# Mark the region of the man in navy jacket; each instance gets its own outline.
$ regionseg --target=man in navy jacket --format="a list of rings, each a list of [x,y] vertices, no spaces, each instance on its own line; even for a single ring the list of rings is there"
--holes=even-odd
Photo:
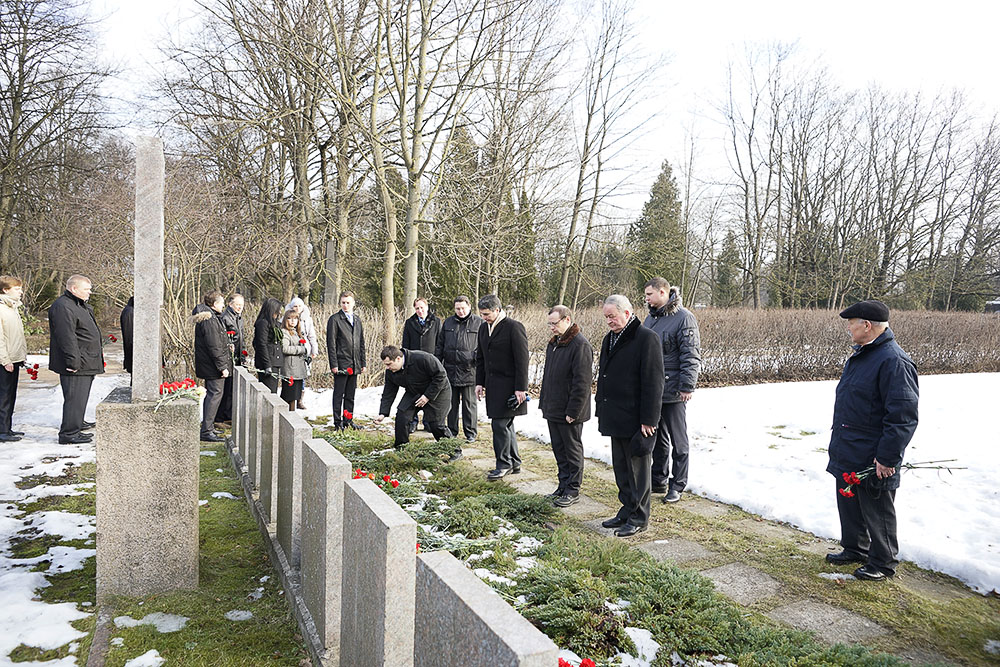
[[[842,552],[827,555],[826,560],[834,564],[865,563],[853,572],[858,579],[876,581],[893,576],[898,565],[898,548],[894,499],[905,449],[918,424],[918,379],[914,363],[896,342],[892,330],[888,328],[889,308],[880,300],[858,302],[839,313],[848,322],[848,331],[854,343],[854,353],[847,360],[837,389],[827,471],[836,476],[838,492],[837,500],[842,532]],[[845,476],[863,471],[874,466],[874,471],[860,482],[852,484]]]

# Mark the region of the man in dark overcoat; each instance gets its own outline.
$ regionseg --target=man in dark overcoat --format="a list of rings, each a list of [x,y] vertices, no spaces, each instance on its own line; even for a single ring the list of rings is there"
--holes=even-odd
[[[558,470],[558,486],[551,496],[556,507],[568,507],[578,501],[584,466],[582,435],[583,423],[591,418],[591,387],[593,379],[593,349],[577,324],[573,322],[571,312],[564,304],[551,307],[547,317],[548,325],[553,334],[547,345],[539,403],[539,407],[547,423]]]
[[[353,416],[358,374],[366,371],[366,360],[365,339],[362,322],[355,312],[355,296],[353,292],[343,291],[339,300],[341,310],[330,317],[327,324],[327,348],[331,372],[334,376],[334,388],[332,404],[335,429],[357,428],[353,422]]]
[[[602,341],[595,401],[600,433],[611,438],[612,461],[621,507],[616,515],[601,524],[606,528],[615,528],[616,536],[627,537],[646,530],[650,514],[651,468],[654,437],[659,417],[664,383],[660,338],[652,331],[642,326],[634,314],[630,301],[624,295],[611,295],[604,301],[603,312],[610,331]]]
[[[459,295],[454,301],[455,314],[444,321],[437,343],[435,354],[445,367],[452,390],[451,408],[448,417],[448,426],[451,433],[458,436],[459,410],[461,406],[462,427],[466,442],[475,442],[478,431],[478,403],[475,392],[476,376],[476,357],[479,330],[483,323],[482,318],[472,312],[471,302],[468,297]],[[454,458],[461,458],[461,449],[455,452]]]
[[[840,317],[848,320],[848,332],[854,344],[854,352],[846,361],[836,393],[827,471],[834,475],[837,483],[837,503],[841,526],[843,551],[825,556],[828,562],[838,565],[864,563],[853,573],[860,580],[879,581],[893,576],[898,565],[898,546],[894,503],[904,452],[917,427],[919,390],[915,365],[898,344],[888,324],[889,309],[882,301],[870,300],[854,304],[841,312]],[[853,483],[844,476],[874,468],[860,483]]]
[[[121,312],[119,320],[122,335],[123,353],[123,369],[131,375],[133,371],[133,352],[134,330],[134,297],[130,297],[126,305]]]
[[[225,306],[225,300],[220,291],[212,290],[205,295],[202,303],[197,305],[193,310],[190,322],[195,326],[194,337],[195,367],[196,376],[204,380],[206,392],[203,402],[203,415],[200,438],[204,442],[221,442],[225,440],[213,429],[222,397],[225,379],[231,376],[233,371],[233,362],[225,327],[221,316]]]
[[[652,493],[664,493],[663,502],[670,503],[679,501],[688,479],[689,444],[686,420],[686,406],[693,396],[701,366],[700,335],[697,322],[693,314],[682,306],[680,290],[661,277],[654,277],[645,284],[643,291],[650,311],[642,325],[657,333],[660,339],[663,359],[664,387],[661,410],[652,461]]]
[[[427,300],[422,297],[417,297],[413,303],[415,313],[404,322],[401,348],[408,350],[418,350],[429,353],[434,355],[436,348],[441,326],[440,319],[430,312]],[[409,433],[415,432],[418,421],[416,411],[409,425]]]
[[[497,480],[509,474],[519,474],[521,464],[514,425],[514,416],[527,414],[528,358],[528,344],[524,326],[506,315],[497,296],[492,294],[480,298],[478,308],[484,323],[479,329],[476,362],[476,394],[480,399],[485,396],[487,415],[490,416],[496,467],[487,474],[488,479]]]
[[[49,369],[60,375],[60,384],[63,396],[63,408],[58,440],[59,444],[80,444],[92,441],[94,435],[82,433],[83,429],[92,428],[95,424],[84,421],[85,411],[93,381],[95,375],[104,373],[104,361],[102,347],[102,337],[93,310],[87,303],[92,291],[92,281],[83,275],[72,275],[67,280],[65,292],[53,302],[48,311],[50,330],[50,350]]]
[[[245,304],[245,299],[241,294],[235,293],[228,299],[228,304],[222,314],[222,320],[225,327],[230,347],[230,353],[233,359],[234,366],[243,366],[245,357],[242,353],[245,349],[245,344],[242,314]],[[216,420],[222,422],[230,422],[232,417],[232,400],[234,379],[232,375],[225,379],[222,399]]]
[[[423,409],[427,426],[437,440],[452,436],[446,424],[446,418],[451,402],[451,390],[445,369],[439,360],[431,354],[418,350],[401,350],[394,346],[386,346],[381,352],[380,356],[386,369],[384,387],[377,423],[388,417],[399,389],[403,387],[404,393],[397,407],[395,423],[395,447],[400,448],[409,441],[408,425],[417,409]]]

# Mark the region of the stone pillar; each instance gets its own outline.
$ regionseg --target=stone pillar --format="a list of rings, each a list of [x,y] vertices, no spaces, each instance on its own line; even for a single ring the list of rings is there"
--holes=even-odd
[[[178,589],[197,589],[199,574],[199,434],[200,414],[198,402],[178,398],[156,407],[153,402],[131,403],[131,389],[124,387],[115,390],[97,406],[96,458],[97,553],[96,564],[97,597],[102,601],[113,595],[142,596]]]
[[[234,371],[233,392],[233,438],[244,464],[249,468],[248,453],[247,422],[247,403],[249,399],[248,387],[254,380],[248,370],[241,366],[236,366]]]
[[[280,439],[279,434],[279,416],[288,410],[287,404],[277,395],[265,390],[261,395],[261,419],[259,439],[261,469],[259,491],[259,499],[263,509],[267,523],[274,523],[277,518],[277,488]]]
[[[161,311],[163,298],[164,178],[164,159],[161,139],[156,137],[136,137],[136,178],[134,240],[134,350],[132,381],[133,393],[131,398],[133,402],[158,400],[161,381],[162,346],[161,339]]]
[[[277,538],[292,569],[299,570],[301,562],[302,455],[303,444],[312,437],[312,430],[309,424],[299,415],[293,411],[279,414],[279,433],[277,495]]]
[[[502,665],[512,667],[551,667],[557,663],[559,649],[550,639],[519,614],[493,590],[448,552],[438,551],[417,556],[415,608],[415,648],[421,667],[463,667],[467,665]]]
[[[343,510],[344,524],[343,557],[343,571],[350,574],[343,578],[341,615],[341,656],[351,656],[352,664],[413,667],[416,524],[399,506],[368,479],[345,481]]]
[[[248,476],[252,480],[254,489],[259,489],[261,482],[261,451],[263,399],[264,393],[269,391],[265,386],[253,380],[245,385],[247,410],[245,415],[246,427]]]
[[[340,666],[340,619],[343,570],[343,484],[351,478],[351,464],[342,454],[326,441],[321,439],[309,439],[304,444],[302,451],[301,575],[302,594],[306,606],[310,612],[331,667]]]

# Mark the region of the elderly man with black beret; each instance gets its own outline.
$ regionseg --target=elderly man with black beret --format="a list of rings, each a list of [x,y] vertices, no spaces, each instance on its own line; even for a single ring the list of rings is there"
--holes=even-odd
[[[825,556],[834,565],[864,564],[853,573],[860,580],[879,581],[893,576],[898,565],[898,548],[894,502],[904,452],[916,429],[918,421],[918,380],[915,365],[898,344],[888,324],[889,309],[882,301],[870,300],[856,303],[841,312],[854,345],[854,353],[847,359],[837,388],[827,470],[836,477],[838,491],[837,502],[841,525],[843,551]],[[859,483],[844,478],[870,468],[874,471]]]

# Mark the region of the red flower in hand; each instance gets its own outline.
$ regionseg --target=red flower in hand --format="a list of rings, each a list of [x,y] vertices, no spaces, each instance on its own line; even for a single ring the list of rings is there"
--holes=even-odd
[[[235,335],[236,332],[233,330],[227,330],[226,333],[231,336]]]
[[[242,350],[241,352],[242,356],[248,356],[248,351],[246,350]]]
[[[117,342],[117,338],[112,334],[110,336],[109,334],[109,339],[113,342]]]
[[[860,482],[861,481],[856,472],[851,472],[850,474],[850,478],[849,482],[852,484],[859,484]]]
[[[850,488],[846,488],[842,489],[839,489],[839,493],[843,496],[847,498],[853,498],[855,495],[853,491],[852,492]]]
[[[302,338],[304,339],[299,339],[299,343],[300,345],[304,345],[307,343],[306,339]]]
[[[293,386],[294,380],[291,378],[288,379],[288,384],[289,386]]]
[[[352,420],[353,418],[353,413],[345,409],[343,412],[343,415],[344,419],[348,420]]]
[[[354,374],[354,371],[352,367],[348,367],[345,372],[349,376]]]
[[[596,667],[594,661],[588,658],[582,660],[579,667]]]

